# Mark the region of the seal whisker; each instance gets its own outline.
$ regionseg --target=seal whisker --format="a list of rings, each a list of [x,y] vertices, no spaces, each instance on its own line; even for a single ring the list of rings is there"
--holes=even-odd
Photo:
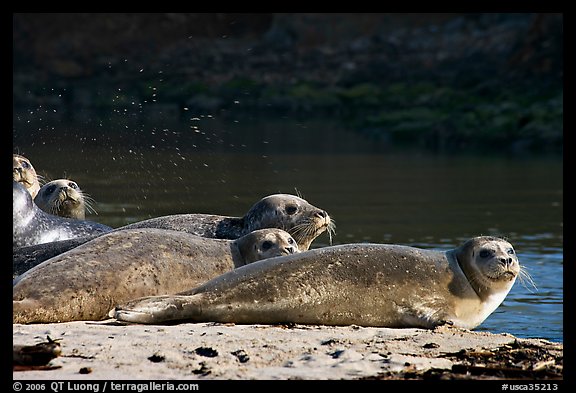
[[[529,292],[533,293],[534,291],[528,287],[527,283],[531,286],[537,291],[538,289],[533,279],[527,270],[529,270],[524,266],[520,266],[520,268],[518,276],[520,282]]]
[[[80,194],[83,198],[85,203],[85,207],[86,211],[92,214],[98,215],[98,212],[94,209],[93,204],[95,204],[96,203],[94,199],[88,194],[84,192],[80,192]]]
[[[45,177],[41,180],[44,182],[40,184],[41,186],[42,187],[47,184],[51,182],[52,181],[56,180],[49,177]]]
[[[59,198],[54,198],[52,203],[52,199],[51,202],[49,206],[49,213],[55,215],[59,215],[63,202],[63,200]]]
[[[314,239],[317,235],[316,226],[311,220],[307,220],[307,221],[301,224],[297,225],[293,227],[288,231],[296,241],[300,247],[306,249],[309,247],[310,239]]]
[[[331,219],[331,220],[327,227],[328,237],[329,235],[329,242],[331,246],[333,242],[333,236],[337,235],[336,234],[336,225],[335,221]]]
[[[298,236],[302,234],[307,235],[307,232],[306,232],[310,226],[310,223],[308,222],[300,224],[299,224],[291,228],[289,232],[294,236],[294,235]]]

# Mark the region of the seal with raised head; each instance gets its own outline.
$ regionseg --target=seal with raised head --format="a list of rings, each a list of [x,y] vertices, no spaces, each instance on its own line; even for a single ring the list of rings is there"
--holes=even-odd
[[[308,250],[312,241],[327,229],[330,239],[334,230],[334,222],[327,212],[312,205],[302,198],[288,194],[275,194],[263,198],[251,207],[249,211],[242,217],[234,217],[205,214],[178,214],[153,218],[124,226],[118,229],[143,228],[147,227],[183,231],[208,238],[229,239],[235,239],[255,230],[265,228],[278,228],[288,231],[297,242],[301,251]]]
[[[182,232],[152,228],[142,228],[110,232],[67,252],[40,264],[15,279],[13,290],[13,323],[44,323],[80,320],[100,320],[107,317],[108,313],[117,303],[144,296],[176,293],[201,284],[218,275],[261,259],[291,254],[299,252],[296,242],[287,232],[279,229],[263,229],[252,232],[235,240],[209,239]]]
[[[37,194],[40,189],[40,178],[37,174],[29,159],[23,156],[17,154],[13,154],[13,180],[23,185],[26,190],[31,194],[33,199]]]
[[[513,246],[501,238],[481,236],[470,239],[457,248],[446,251],[422,249],[408,246],[380,244],[348,244],[315,249],[295,255],[275,258],[249,265],[224,274],[196,288],[176,295],[149,297],[134,300],[117,306],[113,314],[118,321],[149,324],[186,321],[197,322],[265,323],[290,323],[336,325],[351,325],[400,328],[405,327],[430,328],[447,323],[459,327],[471,329],[479,325],[501,304],[513,285],[520,271],[520,266]]]
[[[95,212],[91,205],[93,201],[91,197],[81,190],[77,183],[69,179],[56,179],[44,184],[40,189],[34,199],[34,201],[39,208],[48,213],[62,217],[78,219],[85,219],[86,210]]]
[[[103,233],[111,231],[113,228],[102,224],[91,221],[73,219],[55,216],[45,212],[35,205],[30,194],[20,183],[13,181],[13,248],[15,248],[86,236],[97,233]]]
[[[300,250],[307,250],[314,239],[327,230],[331,242],[335,226],[334,222],[327,212],[312,205],[301,198],[287,194],[275,194],[266,197],[257,202],[243,217],[235,217],[204,214],[179,214],[153,218],[114,229],[119,230],[139,228],[155,228],[182,231],[208,238],[218,238],[232,240],[255,230],[269,227],[283,229],[290,233],[297,242]],[[101,235],[99,233],[62,241],[57,241],[13,249],[13,260],[14,274],[19,274],[46,260],[76,247]]]

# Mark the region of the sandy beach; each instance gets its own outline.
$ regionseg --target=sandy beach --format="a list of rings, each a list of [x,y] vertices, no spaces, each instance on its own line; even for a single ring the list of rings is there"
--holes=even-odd
[[[111,320],[99,322],[74,322],[55,324],[13,325],[13,345],[32,345],[52,339],[60,344],[61,354],[42,368],[12,372],[15,380],[305,380],[406,379],[540,379],[557,380],[563,378],[563,344],[540,339],[520,339],[508,334],[495,334],[448,327],[441,327],[434,330],[412,329],[395,329],[352,326],[268,325],[245,325],[202,323],[188,323],[168,326],[158,325],[126,325]]]

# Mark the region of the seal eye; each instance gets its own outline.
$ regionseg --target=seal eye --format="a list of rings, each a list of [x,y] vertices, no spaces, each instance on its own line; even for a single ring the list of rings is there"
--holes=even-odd
[[[292,215],[296,213],[297,209],[297,206],[291,205],[289,206],[287,206],[285,210],[288,215]]]
[[[49,185],[51,186],[47,187],[45,192],[46,194],[50,194],[54,192],[56,186],[54,185]]]
[[[486,250],[481,250],[479,254],[480,257],[483,258],[488,258],[492,253],[490,251]]]
[[[289,244],[294,244],[294,242],[293,238],[289,238],[288,241]]]
[[[515,255],[515,251],[513,249],[509,249],[508,252],[509,255]]]
[[[20,163],[22,167],[22,168],[27,169],[31,168],[30,167],[30,164],[29,163],[25,161],[21,161]]]
[[[262,244],[262,249],[266,251],[267,250],[269,250],[272,246],[272,242],[268,241],[264,241]]]

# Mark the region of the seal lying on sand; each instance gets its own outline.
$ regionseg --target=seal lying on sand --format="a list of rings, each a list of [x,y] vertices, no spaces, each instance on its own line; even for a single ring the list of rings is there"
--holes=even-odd
[[[62,322],[77,320],[99,320],[105,318],[115,304],[143,296],[176,293],[198,285],[235,268],[261,259],[299,252],[296,242],[287,232],[279,229],[263,229],[252,232],[236,240],[208,239],[182,232],[149,228],[109,232],[68,252],[46,261],[16,278],[13,290],[13,323],[39,323]]]
[[[44,184],[40,189],[34,199],[34,201],[38,207],[47,213],[63,217],[78,219],[85,219],[86,210],[94,211],[91,205],[93,201],[87,194],[82,191],[76,182],[68,179],[57,179]]]
[[[120,321],[149,324],[183,321],[203,322],[262,323],[288,323],[390,327],[411,327],[430,328],[447,323],[460,327],[472,329],[484,321],[501,303],[507,295],[520,271],[519,263],[512,245],[506,241],[495,237],[477,237],[469,240],[459,247],[448,251],[428,250],[406,246],[379,244],[349,244],[315,249],[290,256],[274,258],[249,265],[224,274],[192,290],[176,295],[147,297],[120,304],[112,314]]]
[[[90,221],[65,218],[52,215],[45,212],[38,208],[34,203],[30,194],[20,183],[13,181],[13,248],[28,246],[55,241],[87,236],[93,234],[110,232],[112,228],[105,225]]]
[[[31,194],[33,199],[37,194],[40,189],[40,179],[30,161],[25,157],[17,154],[13,154],[13,180],[22,184],[27,191]]]
[[[300,250],[307,250],[314,239],[326,230],[331,239],[335,225],[328,213],[310,204],[301,198],[287,194],[275,194],[266,197],[257,202],[243,217],[234,217],[204,214],[179,214],[149,219],[124,226],[115,230],[120,230],[146,227],[153,228],[177,230],[208,238],[216,238],[232,240],[258,229],[268,228],[278,228],[289,232],[297,242]],[[69,250],[92,239],[98,235],[90,235],[83,237],[79,237],[72,241],[61,241],[13,250],[13,260],[14,272],[22,272],[46,260]]]
[[[87,242],[101,235],[101,233],[75,238],[33,245],[15,248],[13,250],[13,278],[21,274],[39,264],[66,251],[70,250]]]

